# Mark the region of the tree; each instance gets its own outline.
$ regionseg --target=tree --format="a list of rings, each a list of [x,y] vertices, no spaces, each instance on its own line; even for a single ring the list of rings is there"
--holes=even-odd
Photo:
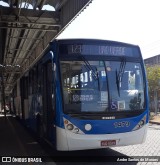
[[[148,81],[148,85],[150,100],[150,102],[154,101],[154,107],[156,114],[157,112],[157,108],[158,104],[157,103],[158,89],[160,89],[160,66],[156,65],[152,66],[146,66],[147,77]]]
[[[155,89],[155,88],[159,88],[160,86],[160,66],[156,65],[154,66],[146,66],[147,78],[148,80],[149,92]]]

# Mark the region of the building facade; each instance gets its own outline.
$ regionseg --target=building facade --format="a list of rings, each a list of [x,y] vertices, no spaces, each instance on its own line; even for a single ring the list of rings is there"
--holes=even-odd
[[[144,59],[144,62],[145,64],[150,66],[151,65],[160,65],[160,55],[157,55],[146,59]]]

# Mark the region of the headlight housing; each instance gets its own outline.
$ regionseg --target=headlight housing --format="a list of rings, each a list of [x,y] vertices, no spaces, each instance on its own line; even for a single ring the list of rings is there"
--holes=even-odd
[[[133,129],[133,131],[137,130],[143,127],[146,123],[146,119],[147,115],[145,115],[139,122]]]
[[[66,130],[76,134],[83,134],[85,133],[81,130],[67,119],[64,118],[64,126]]]

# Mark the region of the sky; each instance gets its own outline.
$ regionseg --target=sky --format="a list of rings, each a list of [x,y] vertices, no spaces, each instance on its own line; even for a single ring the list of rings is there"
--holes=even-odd
[[[104,39],[108,40],[119,41],[139,45],[144,59],[160,54],[160,0],[94,0],[65,30],[58,38],[85,38]]]
[[[141,49],[142,55],[144,59],[160,54],[160,0],[93,0],[91,4],[72,22],[58,38],[89,38],[110,40],[124,42],[139,45]],[[53,10],[53,7],[46,6],[43,10]],[[2,4],[2,1],[0,1],[0,4]]]

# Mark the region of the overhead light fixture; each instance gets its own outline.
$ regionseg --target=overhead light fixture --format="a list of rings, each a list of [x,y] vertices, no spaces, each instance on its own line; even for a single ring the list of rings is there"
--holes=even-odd
[[[15,65],[15,67],[20,67],[20,65]]]
[[[6,65],[6,67],[12,67],[12,65]]]
[[[2,63],[1,65],[0,63],[0,67],[3,67]]]

